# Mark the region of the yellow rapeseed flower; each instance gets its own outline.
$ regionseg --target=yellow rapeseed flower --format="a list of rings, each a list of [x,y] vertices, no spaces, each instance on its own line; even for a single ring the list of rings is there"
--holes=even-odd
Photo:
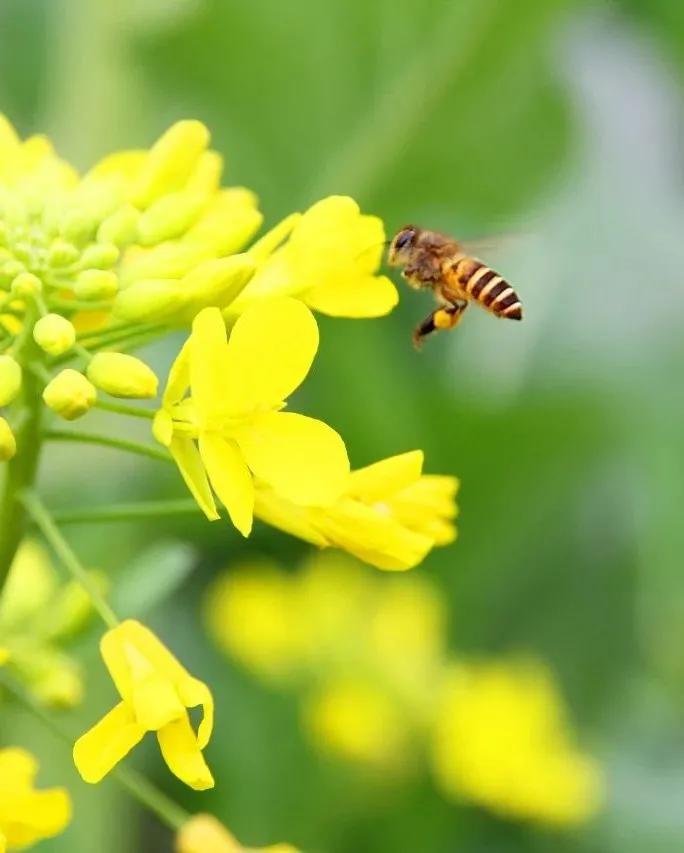
[[[246,536],[251,531],[256,480],[267,484],[275,494],[296,504],[329,505],[339,497],[347,482],[349,467],[345,446],[338,434],[322,422],[299,414],[282,412],[287,397],[301,384],[309,370],[318,346],[318,329],[312,314],[302,303],[290,298],[271,299],[247,309],[236,321],[228,340],[221,312],[211,308],[201,311],[194,320],[192,333],[172,367],[160,410],[154,424],[155,437],[169,448],[193,496],[209,519],[219,518],[211,489],[225,506],[235,526]]]
[[[207,814],[198,814],[193,816],[181,827],[176,836],[175,848],[177,853],[298,853],[295,847],[287,844],[279,844],[255,848],[242,846],[221,822],[211,815]]]
[[[261,483],[257,490],[255,512],[264,521],[321,547],[338,547],[379,568],[391,570],[410,569],[422,561],[434,546],[446,545],[455,539],[456,533],[453,521],[457,513],[455,498],[459,482],[455,477],[422,474],[423,456],[422,451],[413,451],[383,460],[351,473],[345,493],[334,505],[325,508],[297,506]]]
[[[590,818],[601,804],[602,786],[599,768],[593,760],[579,751],[573,743],[560,695],[550,672],[538,663],[517,663],[494,662],[454,667],[447,678],[436,715],[433,750],[434,764],[439,782],[447,794],[483,805],[505,816],[558,825],[581,824]]]
[[[43,839],[50,838],[62,832],[71,819],[71,802],[67,791],[62,788],[39,790],[34,788],[34,781],[39,766],[31,754],[20,748],[0,748],[0,850],[18,850],[30,846]]]
[[[135,620],[127,620],[105,634],[100,645],[103,658],[122,700],[89,731],[78,739],[74,747],[74,762],[84,781],[97,784],[149,732],[155,732],[164,758],[171,772],[193,789],[204,790],[213,787],[214,780],[201,752],[209,742],[213,727],[213,698],[207,686],[189,674],[151,631]],[[195,734],[187,709],[202,705],[203,717]]]
[[[291,215],[255,244],[248,252],[260,262],[256,273],[239,296],[227,308],[227,314],[239,313],[255,301],[271,295],[290,295],[299,298],[316,311],[334,316],[359,318],[380,316],[389,313],[398,302],[398,292],[388,277],[376,275],[382,259],[385,240],[384,224],[378,217],[361,214],[355,200],[344,196],[331,196],[316,203],[302,215]]]

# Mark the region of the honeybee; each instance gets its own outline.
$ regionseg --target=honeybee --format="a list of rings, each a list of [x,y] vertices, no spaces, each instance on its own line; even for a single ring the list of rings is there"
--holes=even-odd
[[[416,329],[413,335],[414,344],[418,349],[426,336],[439,329],[452,329],[459,323],[470,301],[475,301],[497,316],[518,320],[522,320],[522,304],[517,294],[505,279],[480,261],[469,256],[458,242],[441,233],[409,225],[400,230],[389,243],[388,262],[390,266],[403,267],[401,274],[414,289],[430,288],[440,304]]]

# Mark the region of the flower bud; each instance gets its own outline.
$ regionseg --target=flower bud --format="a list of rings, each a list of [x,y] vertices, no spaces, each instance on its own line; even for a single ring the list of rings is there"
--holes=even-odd
[[[200,121],[184,120],[176,123],[165,132],[148,152],[145,163],[132,194],[132,202],[137,206],[145,208],[157,198],[171,191],[179,189],[188,179],[209,142],[209,131]]]
[[[137,236],[138,222],[140,218],[140,211],[132,205],[128,204],[122,206],[103,221],[98,229],[97,236],[98,242],[105,242],[112,243],[120,247],[135,242]]]
[[[114,297],[118,290],[118,277],[112,271],[97,269],[86,269],[79,274],[74,285],[74,293],[79,299],[90,300],[108,299]]]
[[[166,279],[150,279],[138,282],[119,292],[113,307],[113,312],[118,318],[133,322],[141,322],[162,320],[172,315],[185,304],[186,296],[176,280]]]
[[[81,255],[80,266],[84,269],[90,268],[101,269],[107,269],[113,266],[119,258],[120,252],[119,248],[113,243],[93,243],[85,248]]]
[[[58,314],[51,313],[46,315],[37,321],[33,329],[33,336],[35,341],[42,350],[52,355],[57,356],[66,352],[73,346],[76,336],[75,328],[70,321]]]
[[[133,356],[121,353],[111,352],[102,352],[95,355],[90,362],[87,369],[87,376],[95,386],[113,396],[118,397],[140,399],[153,398],[157,395],[158,379],[150,367],[141,360]]]
[[[22,372],[19,364],[15,359],[8,355],[0,355],[0,407],[9,405],[17,396],[21,388],[22,380]]]
[[[153,245],[179,236],[186,232],[196,221],[207,203],[207,196],[199,193],[186,191],[179,191],[163,196],[151,205],[141,217],[138,226],[138,235],[142,245]]]
[[[80,254],[79,250],[71,243],[63,239],[59,238],[53,241],[48,252],[48,262],[51,267],[59,268],[69,266],[75,262],[79,258]]]
[[[16,441],[8,422],[4,418],[0,417],[0,461],[7,461],[15,456],[17,448]]]
[[[73,369],[67,368],[58,373],[45,388],[43,394],[43,399],[48,408],[67,420],[74,420],[86,414],[96,401],[97,393],[93,384],[82,374]]]
[[[42,291],[42,281],[34,274],[27,272],[22,272],[13,279],[10,287],[12,295],[22,298],[32,297]]]

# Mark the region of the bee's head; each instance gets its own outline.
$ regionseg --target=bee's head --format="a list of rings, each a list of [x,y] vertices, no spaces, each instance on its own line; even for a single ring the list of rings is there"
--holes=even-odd
[[[405,266],[409,261],[415,246],[419,230],[416,226],[408,225],[397,232],[390,244],[388,252],[388,262],[390,266]]]

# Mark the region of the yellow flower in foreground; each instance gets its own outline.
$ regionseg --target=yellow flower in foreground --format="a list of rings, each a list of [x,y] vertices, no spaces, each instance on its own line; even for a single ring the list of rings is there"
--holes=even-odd
[[[207,686],[189,674],[153,633],[136,621],[127,620],[105,634],[101,642],[101,653],[122,700],[118,705],[77,741],[74,747],[74,761],[81,776],[89,783],[97,783],[149,732],[156,732],[163,757],[172,773],[192,788],[202,790],[213,787],[214,781],[202,753],[210,738],[213,727],[213,699]],[[197,733],[193,730],[187,709],[202,705],[203,717]]]
[[[380,316],[389,313],[399,301],[395,285],[387,277],[377,275],[384,249],[385,234],[382,222],[378,217],[361,214],[355,200],[344,196],[331,196],[316,203],[302,215],[293,214],[269,232],[249,250],[249,254],[263,262],[247,286],[227,310],[228,314],[238,313],[254,301],[273,294],[296,296],[315,310],[334,316],[359,318]]]
[[[450,795],[471,800],[506,816],[523,818],[549,824],[572,825],[586,821],[600,807],[602,790],[600,771],[595,762],[574,747],[559,693],[550,672],[538,663],[518,664],[491,663],[455,667],[447,678],[435,725],[433,751],[435,769],[442,787]]]
[[[43,839],[57,835],[67,826],[71,817],[71,804],[68,793],[62,788],[37,790],[32,786],[38,770],[37,761],[26,751],[16,748],[0,749],[0,850],[15,850],[27,847]]]
[[[456,532],[453,521],[457,513],[455,498],[459,482],[452,476],[422,475],[423,455],[421,451],[413,451],[383,460],[351,473],[345,494],[332,506],[322,508],[297,506],[264,485],[257,488],[255,514],[270,524],[321,547],[338,547],[379,568],[391,570],[405,570],[413,567],[422,561],[433,547],[447,544],[455,539]]]
[[[172,367],[160,411],[154,422],[155,437],[169,448],[194,498],[210,520],[218,518],[212,490],[225,506],[235,526],[246,536],[251,532],[254,502],[255,480],[265,483],[279,496],[296,504],[329,505],[340,496],[349,476],[349,465],[344,443],[336,432],[320,421],[294,413],[281,412],[285,400],[305,379],[318,347],[318,329],[312,314],[301,302],[281,297],[251,307],[236,321],[228,341],[223,319],[218,309],[205,309],[195,317],[192,333]]]
[[[176,853],[298,853],[295,848],[287,844],[278,844],[265,847],[254,848],[242,846],[228,830],[214,816],[207,814],[197,814],[190,818],[179,830],[176,837]]]

